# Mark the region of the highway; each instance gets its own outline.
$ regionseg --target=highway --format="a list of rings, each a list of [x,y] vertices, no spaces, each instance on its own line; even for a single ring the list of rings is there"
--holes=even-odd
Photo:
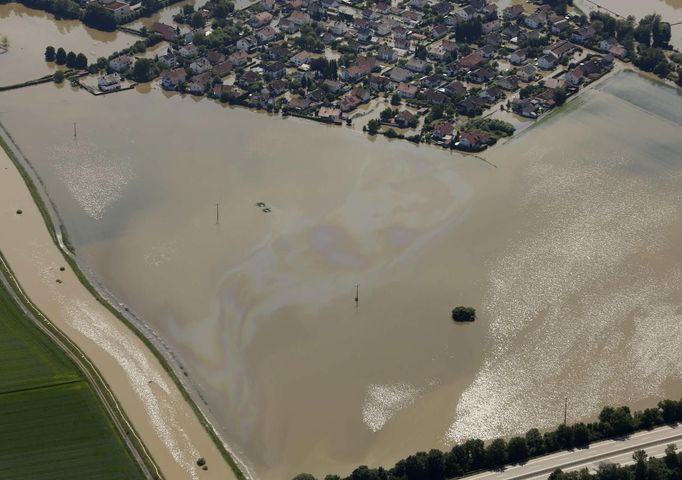
[[[632,463],[632,454],[637,450],[645,450],[650,456],[659,457],[663,456],[667,445],[675,443],[682,448],[682,426],[665,426],[649,431],[639,432],[623,439],[604,441],[592,444],[588,448],[563,451],[531,460],[524,464],[509,467],[502,471],[489,471],[466,477],[465,480],[523,480],[547,478],[553,471],[559,468],[565,471],[579,470],[585,467],[594,472],[603,463],[618,463],[622,465]]]

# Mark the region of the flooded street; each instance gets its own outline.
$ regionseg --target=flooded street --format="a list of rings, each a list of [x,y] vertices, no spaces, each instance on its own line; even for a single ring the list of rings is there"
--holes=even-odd
[[[68,86],[44,85],[0,94],[0,120],[38,171],[62,217],[80,261],[106,289],[158,331],[185,366],[226,439],[260,479],[280,480],[301,472],[346,474],[359,464],[390,465],[403,456],[474,436],[487,438],[555,426],[563,419],[563,399],[569,396],[569,421],[594,418],[605,403],[649,406],[663,397],[682,395],[682,251],[682,143],[682,94],[625,71],[589,90],[555,114],[484,155],[488,162],[434,148],[368,137],[358,131],[258,113],[152,89],[96,97]],[[480,317],[475,324],[452,324],[449,311],[457,305],[476,306]],[[42,43],[30,60],[16,59],[20,80],[43,64]],[[1,32],[25,23],[8,16],[0,17]],[[0,83],[11,83],[10,74],[2,66]],[[91,48],[105,48],[90,36]],[[68,32],[52,44],[67,43]],[[115,50],[121,36],[105,46]]]

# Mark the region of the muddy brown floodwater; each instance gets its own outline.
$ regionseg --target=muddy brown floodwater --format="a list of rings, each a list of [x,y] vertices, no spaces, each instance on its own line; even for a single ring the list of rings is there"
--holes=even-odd
[[[55,72],[55,64],[44,62],[44,53],[47,46],[62,47],[67,51],[83,52],[92,62],[101,56],[107,56],[117,50],[127,47],[135,41],[137,37],[121,32],[102,32],[85,26],[77,20],[56,20],[53,15],[37,10],[27,8],[19,4],[11,3],[0,5],[0,37],[7,37],[9,44],[8,52],[0,55],[0,86],[15,84],[34,79]]]
[[[47,85],[0,96],[3,108],[0,118],[38,169],[61,212],[82,261],[121,300],[157,329],[186,365],[227,437],[261,479],[284,479],[299,471],[347,473],[357,463],[388,464],[409,453],[473,436],[490,437],[555,425],[562,417],[563,398],[568,395],[570,420],[592,418],[605,403],[647,404],[667,395],[679,397],[682,351],[680,217],[682,99],[676,91],[624,72],[584,95],[566,109],[486,155],[497,168],[475,159],[402,142],[372,141],[355,131],[287,120],[152,90],[148,95],[131,92],[96,98],[79,91]],[[472,325],[453,325],[448,311],[457,304],[477,306],[481,319]],[[359,307],[354,304],[355,284],[361,285]],[[73,121],[80,125],[77,140],[70,134]],[[264,214],[257,203],[264,202],[273,211]],[[220,223],[216,225],[215,204],[220,203]]]
[[[237,449],[259,479],[285,479],[301,471],[347,473],[358,464],[387,465],[414,451],[449,445],[468,436],[491,437],[553,426],[563,419],[563,400],[569,396],[569,421],[593,418],[605,403],[647,406],[663,397],[682,395],[682,289],[681,285],[682,99],[679,92],[625,71],[585,93],[562,110],[485,155],[489,162],[399,141],[371,140],[357,130],[326,126],[221,106],[209,100],[162,93],[157,87],[144,94],[134,90],[101,97],[50,84],[0,94],[0,119],[40,174],[63,219],[83,265],[124,304],[155,328],[185,365],[226,440]],[[480,319],[472,325],[455,325],[449,318],[450,309],[459,304],[477,307]],[[21,20],[0,18],[0,30]],[[359,284],[359,305],[353,302]]]

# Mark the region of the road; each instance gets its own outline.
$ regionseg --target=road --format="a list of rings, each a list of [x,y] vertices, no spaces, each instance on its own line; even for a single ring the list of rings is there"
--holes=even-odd
[[[464,477],[467,480],[522,480],[547,478],[553,471],[559,468],[565,471],[579,470],[585,467],[594,472],[602,463],[618,463],[624,465],[632,462],[632,454],[637,450],[645,450],[650,456],[663,457],[666,446],[672,443],[682,446],[682,426],[665,426],[650,431],[640,432],[621,440],[609,440],[592,444],[589,448],[570,451],[564,451],[534,459],[522,465],[510,467],[503,471],[492,471]]]

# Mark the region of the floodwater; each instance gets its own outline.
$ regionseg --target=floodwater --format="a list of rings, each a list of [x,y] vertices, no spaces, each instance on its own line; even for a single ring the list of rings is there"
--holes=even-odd
[[[563,400],[569,396],[569,420],[592,419],[605,403],[649,406],[662,397],[682,395],[682,341],[680,221],[682,96],[633,73],[621,73],[584,94],[559,112],[485,155],[488,162],[406,142],[370,139],[356,130],[270,116],[153,89],[145,95],[134,90],[96,97],[70,87],[49,84],[0,94],[0,118],[40,174],[65,223],[80,260],[101,283],[160,333],[188,370],[228,442],[237,449],[259,479],[282,479],[301,471],[346,473],[360,463],[389,465],[413,451],[445,446],[468,436],[491,437],[556,425],[563,417]],[[476,306],[480,318],[475,324],[454,325],[448,313],[456,305]]]
[[[487,155],[492,164],[402,142],[371,141],[355,131],[268,116],[153,90],[148,95],[131,91],[100,98],[50,84],[1,96],[3,111],[0,118],[38,169],[61,212],[81,260],[120,299],[160,331],[185,364],[227,437],[260,478],[285,478],[299,471],[347,473],[357,463],[388,464],[409,453],[472,436],[490,437],[555,425],[562,417],[563,398],[568,395],[571,420],[592,418],[605,403],[649,404],[664,396],[680,396],[682,324],[680,277],[682,273],[680,208],[682,99],[677,92],[625,72],[586,93],[561,114],[552,117]],[[453,325],[447,312],[457,304],[477,306],[481,319],[473,325]],[[70,133],[73,120],[79,125],[77,140]],[[257,203],[265,202],[273,211],[264,214]],[[359,283],[359,306],[354,303],[355,285]]]
[[[122,32],[102,32],[85,26],[77,20],[56,20],[53,15],[38,10],[27,8],[19,4],[11,3],[0,5],[0,37],[7,37],[9,44],[8,52],[0,55],[0,85],[9,85],[23,82],[53,73],[56,67],[54,63],[48,63],[44,61],[45,48],[50,44],[56,48],[62,47],[67,51],[83,52],[91,62],[102,56],[107,56],[117,50],[127,47],[137,39],[133,36]]]

